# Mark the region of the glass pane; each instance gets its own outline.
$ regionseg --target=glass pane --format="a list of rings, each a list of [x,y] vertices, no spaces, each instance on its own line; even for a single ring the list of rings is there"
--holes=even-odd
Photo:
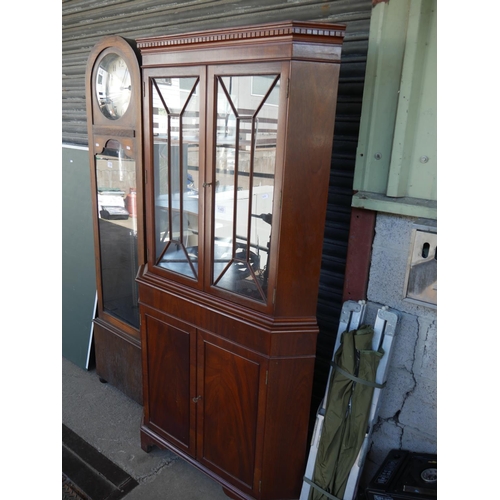
[[[96,83],[96,95],[100,111],[109,119],[115,120],[121,117],[127,110],[129,106],[132,94],[131,89],[131,76],[128,68],[124,60],[116,54],[107,54],[101,61],[97,70]]]
[[[275,76],[269,75],[259,75],[252,77],[252,94],[258,96],[264,97],[275,80]],[[270,94],[266,100],[266,104],[271,105],[278,105],[279,101],[279,93],[280,85],[279,80],[274,86]]]
[[[267,300],[268,270],[268,251],[270,246],[277,137],[279,83],[278,75],[230,76],[217,78],[217,91],[216,188],[214,219],[214,248],[213,281],[216,286],[262,301]]]
[[[107,312],[135,327],[139,328],[139,322],[137,285],[135,279],[138,268],[137,241],[136,182],[135,160],[129,156],[118,141],[109,140],[102,152],[95,157],[99,224],[100,258],[102,282],[102,308]]]
[[[154,163],[156,250],[156,265],[194,279],[198,277],[198,221],[199,199],[198,195],[199,165],[199,102],[197,78],[156,78],[153,83],[153,105]]]

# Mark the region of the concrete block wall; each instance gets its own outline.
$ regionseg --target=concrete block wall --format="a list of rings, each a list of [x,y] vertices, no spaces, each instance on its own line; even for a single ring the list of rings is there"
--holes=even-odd
[[[386,387],[381,395],[378,420],[374,428],[371,447],[365,463],[362,483],[366,484],[374,475],[389,451],[394,448],[427,453],[437,453],[437,310],[404,300],[406,270],[410,253],[411,236],[416,218],[379,213],[377,217],[367,295],[367,321],[373,324],[378,309],[382,304],[399,312],[400,316],[396,332]]]

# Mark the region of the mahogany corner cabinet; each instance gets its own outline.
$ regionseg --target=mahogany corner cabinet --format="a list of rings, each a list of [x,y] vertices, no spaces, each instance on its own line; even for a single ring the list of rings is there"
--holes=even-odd
[[[237,499],[295,499],[300,495],[306,458],[308,427],[317,333],[316,310],[330,170],[343,26],[304,22],[282,23],[137,39],[142,62],[146,234],[147,260],[138,273],[144,404],[141,444],[146,451],[154,445],[172,450],[219,482],[228,496]]]

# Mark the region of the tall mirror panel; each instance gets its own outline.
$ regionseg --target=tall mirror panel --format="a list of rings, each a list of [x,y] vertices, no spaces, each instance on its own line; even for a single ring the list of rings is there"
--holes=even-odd
[[[102,287],[102,306],[104,311],[139,329],[139,316],[137,286],[135,279],[138,267],[136,186],[136,163],[134,158],[130,157],[119,141],[109,140],[101,152],[95,155],[98,222]]]

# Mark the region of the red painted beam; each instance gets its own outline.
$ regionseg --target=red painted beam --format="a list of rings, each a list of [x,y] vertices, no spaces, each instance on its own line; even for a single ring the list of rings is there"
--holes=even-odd
[[[375,211],[357,208],[352,208],[350,226],[343,295],[343,302],[347,300],[365,300],[367,291],[371,259],[372,247],[375,229],[376,215]]]

